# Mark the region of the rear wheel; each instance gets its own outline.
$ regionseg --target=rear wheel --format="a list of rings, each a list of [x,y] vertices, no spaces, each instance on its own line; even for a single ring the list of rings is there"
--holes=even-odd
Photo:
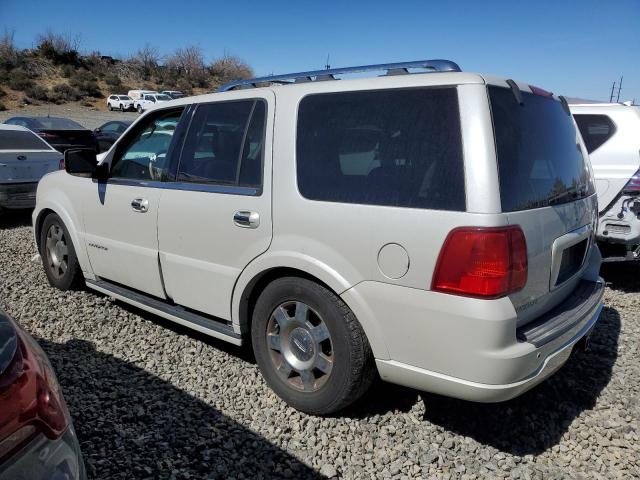
[[[71,238],[64,224],[58,215],[54,214],[50,214],[44,220],[40,234],[40,254],[47,278],[51,286],[55,287],[61,290],[68,290],[81,284],[82,280],[82,274]]]
[[[141,105],[138,105],[137,110],[139,114],[142,114],[143,113],[143,109]]]
[[[120,111],[123,112],[125,111],[125,109],[123,105],[124,104],[120,104]]]
[[[114,110],[113,109],[110,102],[109,104],[108,102],[108,110],[110,111]]]
[[[254,310],[251,333],[253,347],[258,364],[267,383],[285,402],[297,409],[312,414],[329,414],[344,408],[358,399],[370,386],[375,376],[375,367],[371,350],[361,326],[349,308],[340,298],[323,286],[306,279],[289,277],[276,280],[268,285],[259,297]]]

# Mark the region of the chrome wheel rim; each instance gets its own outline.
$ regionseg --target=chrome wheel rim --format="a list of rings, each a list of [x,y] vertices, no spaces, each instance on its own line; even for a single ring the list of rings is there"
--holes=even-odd
[[[333,369],[334,355],[331,336],[327,327],[321,316],[306,304],[298,301],[289,301],[281,304],[272,313],[267,324],[266,339],[271,360],[279,377],[290,386],[298,391],[311,392],[319,390],[328,380]]]
[[[68,248],[63,229],[58,225],[55,224],[50,226],[49,230],[47,231],[46,242],[47,263],[50,271],[57,279],[63,276],[67,270],[68,264]]]

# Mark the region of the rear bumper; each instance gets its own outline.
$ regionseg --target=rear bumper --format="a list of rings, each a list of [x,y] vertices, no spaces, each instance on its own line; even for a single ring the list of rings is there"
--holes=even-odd
[[[32,208],[35,206],[36,198],[36,193],[38,182],[30,182],[26,183],[0,184],[0,208],[13,209],[28,208]]]
[[[601,312],[604,283],[598,276],[600,256],[594,246],[579,279],[573,282],[572,291],[560,304],[542,316],[518,328],[518,316],[510,299],[481,300],[375,282],[364,282],[343,293],[342,297],[360,320],[370,341],[380,375],[383,380],[422,390],[478,402],[497,402],[510,399],[533,387],[555,372],[569,357],[576,344],[592,330]]]
[[[423,390],[472,401],[481,402],[499,402],[508,400],[517,396],[532,388],[557,371],[568,359],[577,343],[588,335],[593,329],[595,325],[603,307],[601,300],[605,285],[599,281],[596,290],[601,293],[591,298],[596,301],[585,310],[583,317],[569,319],[573,325],[570,329],[573,335],[554,350],[546,355],[538,368],[527,376],[508,383],[492,384],[476,382],[455,377],[391,360],[375,360],[382,379],[395,383]]]

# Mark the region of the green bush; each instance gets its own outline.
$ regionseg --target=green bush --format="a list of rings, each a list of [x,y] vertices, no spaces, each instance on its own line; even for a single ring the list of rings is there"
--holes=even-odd
[[[37,100],[44,101],[48,99],[48,90],[40,85],[34,85],[24,90],[25,94],[31,98]]]
[[[81,96],[88,96],[96,98],[102,98],[103,96],[98,84],[95,76],[91,72],[84,70],[78,70],[70,79],[69,84],[77,90]]]
[[[121,88],[122,84],[120,77],[114,74],[106,74],[104,78],[105,83],[110,87],[113,89]]]
[[[15,90],[24,91],[34,86],[34,83],[24,70],[19,69],[15,69],[10,72],[9,77],[9,87]]]
[[[76,69],[71,65],[64,65],[61,69],[62,76],[66,78],[71,78],[74,74]]]
[[[54,85],[49,94],[49,100],[57,103],[61,103],[78,100],[82,96],[77,89],[65,83]]]

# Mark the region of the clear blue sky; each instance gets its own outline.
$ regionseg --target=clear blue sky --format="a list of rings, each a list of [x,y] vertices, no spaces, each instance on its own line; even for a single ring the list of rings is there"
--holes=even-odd
[[[640,0],[473,1],[439,2],[421,1],[349,1],[297,2],[293,1],[221,2],[186,0],[155,0],[150,2],[77,0],[0,0],[0,27],[14,31],[18,46],[31,47],[37,34],[49,28],[57,32],[80,36],[83,51],[98,50],[105,54],[124,56],[131,54],[146,43],[157,46],[163,54],[191,44],[201,47],[208,61],[225,53],[238,55],[250,64],[258,75],[322,68],[329,53],[332,67],[433,58],[447,58],[457,61],[464,70],[496,74],[526,81],[563,95],[607,100],[612,82],[624,74],[622,98],[640,100]]]

